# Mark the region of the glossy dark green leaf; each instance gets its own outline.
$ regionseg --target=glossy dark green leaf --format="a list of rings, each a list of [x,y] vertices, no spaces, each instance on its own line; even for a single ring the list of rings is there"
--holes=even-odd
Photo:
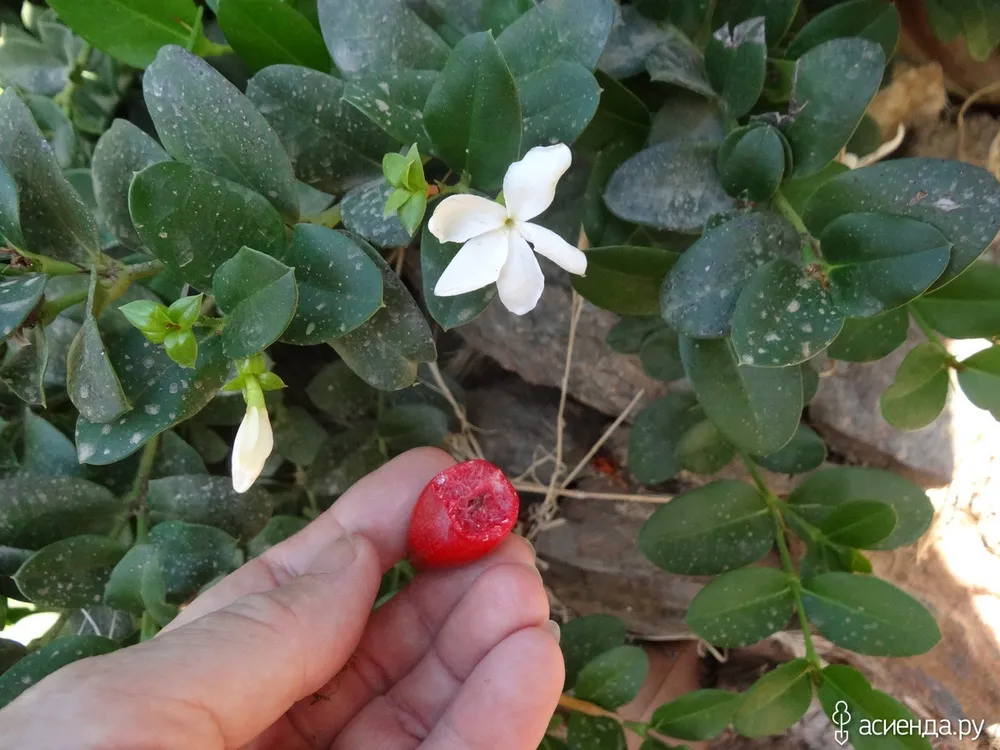
[[[604,148],[610,143],[616,141],[627,141],[633,145],[633,154],[642,145],[650,127],[650,112],[645,103],[631,90],[602,71],[597,71],[594,76],[602,90],[599,105],[590,123],[578,139],[578,145],[584,148]],[[675,92],[678,97],[687,97],[683,100],[697,102],[703,106],[705,102],[704,98],[679,91]],[[607,170],[605,180],[609,177],[612,170]]]
[[[617,352],[627,354],[638,354],[646,338],[653,333],[665,327],[658,315],[644,317],[624,317],[615,324],[607,334],[606,341],[608,347]]]
[[[258,557],[271,547],[285,540],[304,528],[309,522],[305,519],[300,517],[286,516],[275,516],[270,519],[265,527],[252,539],[247,543],[247,550],[249,557]]]
[[[287,63],[323,71],[331,70],[331,59],[320,33],[308,20],[290,5],[280,0],[220,0],[216,11],[219,25],[228,42],[239,56],[255,71],[271,65]]]
[[[567,747],[571,750],[626,750],[626,742],[622,725],[614,719],[600,716],[591,716],[576,712],[572,712],[568,720],[567,737]]]
[[[410,69],[441,70],[448,56],[449,47],[403,0],[318,0],[320,28],[337,68],[350,77],[368,73],[382,75]]]
[[[680,257],[678,253],[658,248],[630,246],[601,247],[587,250],[587,272],[585,276],[572,276],[573,288],[592,304],[622,315],[655,315],[659,310],[659,291],[664,278]]]
[[[166,592],[170,598],[182,600],[194,593],[214,578],[232,571],[242,563],[242,557],[235,539],[221,530],[213,527],[176,521],[168,521],[152,527],[149,538],[150,542],[156,549],[160,557]]]
[[[162,49],[143,77],[144,97],[164,149],[177,160],[201,168],[251,189],[268,199],[285,218],[294,220],[298,215],[297,187],[291,164],[280,141],[265,119],[240,91],[205,62],[176,46],[169,46]]]
[[[325,192],[335,194],[382,175],[381,161],[384,154],[398,149],[399,142],[388,135],[344,99],[346,84],[330,75],[294,65],[275,65],[258,72],[247,85],[247,97],[266,119],[280,139],[299,179]]]
[[[245,246],[234,256],[218,267],[213,279],[212,290],[221,311],[227,314],[226,324],[221,336],[223,350],[228,359],[239,359],[257,354],[279,338],[292,320],[298,299],[294,270],[277,260]]]
[[[640,363],[644,371],[649,377],[666,382],[677,381],[685,376],[683,364],[680,356],[678,335],[671,329],[663,327],[650,334],[643,340],[639,353]]]
[[[402,70],[391,73],[375,74],[345,82],[343,98],[359,110],[384,131],[404,144],[416,143],[422,154],[433,154],[433,146],[423,124],[423,109],[428,96],[438,76],[438,72],[422,70]]]
[[[77,462],[75,445],[61,431],[49,422],[29,410],[25,410],[23,422],[23,454],[20,469],[21,473],[37,476],[59,477],[64,476],[82,476],[86,469]]]
[[[408,246],[411,239],[409,232],[405,229],[398,215],[385,216],[384,207],[393,189],[384,178],[355,187],[344,196],[340,204],[342,219],[345,228],[377,246],[382,248]]]
[[[890,505],[872,500],[857,500],[840,503],[828,514],[819,529],[830,543],[868,550],[882,541],[893,531],[896,525],[896,514]]]
[[[803,219],[814,236],[820,236],[827,225],[841,215],[856,212],[888,214],[924,221],[939,230],[953,245],[948,266],[932,287],[938,288],[955,278],[981,255],[1000,229],[1000,183],[988,172],[975,166],[953,161],[917,158],[887,161],[845,173],[828,181],[814,192],[807,205]]]
[[[892,533],[876,545],[876,549],[891,549],[912,544],[928,529],[935,511],[924,491],[914,484],[891,472],[861,467],[841,467],[822,471],[812,475],[789,495],[788,503],[814,525],[821,525],[833,508],[849,500],[871,499],[889,504],[895,512],[897,523]]]
[[[645,149],[623,163],[610,178],[604,193],[605,203],[612,214],[625,221],[678,232],[697,233],[711,215],[734,208],[736,203],[725,191],[717,175],[714,162],[716,147],[710,143],[666,141]]]
[[[827,456],[827,451],[825,443],[813,429],[801,423],[793,437],[786,445],[779,450],[766,456],[753,456],[753,460],[761,466],[776,473],[793,474],[803,473],[816,468],[824,462]]]
[[[682,467],[676,454],[677,446],[685,430],[700,419],[696,399],[690,394],[677,391],[651,403],[637,415],[630,434],[628,453],[628,463],[630,471],[636,480],[644,484],[657,484],[673,477]]]
[[[785,171],[785,151],[779,131],[768,125],[733,130],[720,149],[717,162],[722,183],[729,194],[738,197],[745,195],[750,201],[763,201],[769,199],[777,190]]]
[[[691,601],[685,620],[688,626],[701,637],[717,646],[740,647],[755,643],[784,628],[794,611],[793,597],[788,576],[781,571],[770,568],[746,568],[728,572],[706,585]]]
[[[827,8],[810,19],[796,34],[788,46],[785,56],[789,59],[796,59],[811,49],[825,42],[842,37],[861,37],[876,43],[882,47],[886,59],[890,59],[895,50],[900,28],[899,14],[894,5],[884,0],[851,0]]]
[[[740,695],[725,690],[703,689],[687,693],[658,707],[653,713],[650,723],[650,727],[661,734],[680,739],[694,741],[711,739],[722,733],[729,724],[740,701]]]
[[[667,276],[661,291],[661,311],[667,323],[684,335],[699,337],[721,337],[728,333],[734,312],[743,286],[757,269],[774,259],[793,256],[799,250],[800,240],[795,228],[776,214],[753,213],[730,220],[707,232],[684,253]]]
[[[271,496],[259,487],[252,487],[245,493],[234,492],[230,478],[198,474],[167,477],[150,481],[146,501],[154,523],[173,520],[216,527],[235,537],[246,539],[253,537],[263,529],[271,514],[273,503]]]
[[[698,474],[709,475],[721,470],[735,457],[735,449],[710,420],[705,419],[689,428],[682,437],[677,446],[676,454],[684,469]]]
[[[905,430],[919,430],[934,422],[944,409],[949,389],[949,376],[948,353],[936,342],[925,342],[914,347],[901,362],[893,382],[880,396],[880,408],[883,418],[895,428]]]
[[[18,33],[10,26],[4,23],[3,34],[3,43],[0,47],[0,72],[5,80],[30,93],[51,96],[58,94],[67,83],[69,72],[65,61],[61,59],[43,44],[27,33]]]
[[[957,375],[961,389],[973,404],[990,412],[996,419],[1000,420],[1000,346],[995,345],[963,360]]]
[[[63,608],[84,607],[99,602],[102,596],[106,582],[112,570],[125,553],[126,549],[121,543],[106,536],[80,535],[55,542],[40,549],[21,565],[14,577],[19,589],[36,605],[43,608]]]
[[[849,573],[830,572],[803,581],[803,604],[810,621],[815,624],[823,636],[839,646],[864,654],[879,656],[908,656],[925,653],[940,640],[941,633],[931,614],[916,600],[891,584],[875,577],[854,575]]]
[[[154,479],[182,475],[194,474],[207,475],[208,471],[202,458],[196,449],[171,430],[162,434],[159,448],[157,452],[151,477]]]
[[[914,301],[912,305],[928,322],[934,329],[951,338],[988,338],[1000,335],[1000,268],[986,261],[975,262],[957,278],[937,290]]]
[[[25,691],[53,672],[70,663],[85,658],[110,653],[118,648],[118,644],[107,638],[89,635],[63,637],[45,645],[19,661],[0,676],[0,708],[4,707]]]
[[[802,376],[798,368],[762,368],[740,364],[726,340],[693,339],[681,337],[681,353],[687,374],[706,414],[736,447],[755,454],[764,455],[777,451],[791,440],[797,429],[803,404]]]
[[[0,282],[0,341],[4,341],[13,333],[19,329],[22,324],[34,310],[42,298],[48,278],[42,274],[29,273],[22,276],[14,277]]]
[[[467,36],[456,47],[431,90],[424,108],[424,123],[437,153],[454,172],[470,174],[475,184],[485,189],[494,189],[500,185],[507,168],[517,158],[520,151],[523,125],[517,85],[497,44],[488,32]]]
[[[707,72],[713,86],[721,94],[728,113],[733,118],[740,118],[752,110],[763,90],[766,76],[767,46],[765,35],[765,17],[759,16],[735,24],[731,31],[728,23],[714,32],[705,52]]]
[[[280,216],[263,197],[240,185],[197,168],[174,162],[164,162],[150,166],[136,175],[129,193],[130,214],[140,237],[147,248],[171,271],[200,290],[209,291],[215,270],[246,245],[270,255],[279,256],[284,246],[285,234]]]
[[[797,213],[801,214],[805,211],[808,201],[819,188],[834,178],[849,171],[848,167],[836,161],[832,162],[815,174],[799,179],[786,179],[781,188],[782,194]]]
[[[346,431],[334,435],[323,444],[309,470],[307,488],[322,498],[336,498],[348,490],[352,485],[385,462],[385,455],[378,445],[373,426],[369,423],[361,423]]]
[[[943,41],[950,41],[956,36],[961,35],[972,57],[978,61],[985,61],[1000,41],[1000,14],[997,7],[991,3],[968,3],[952,4],[936,0],[927,0],[926,7],[927,21],[937,37]]]
[[[646,59],[646,68],[652,80],[678,86],[706,97],[714,97],[715,93],[706,73],[704,61],[698,48],[681,34],[671,30],[664,35],[665,38],[651,49]]]
[[[0,382],[8,388],[16,396],[27,404],[45,406],[46,401],[44,387],[46,380],[46,369],[48,364],[49,352],[46,342],[45,326],[37,325],[25,332],[26,340],[17,347],[7,358],[0,369]]]
[[[488,29],[498,34],[524,13],[534,7],[533,0],[482,0],[481,4],[476,2],[479,6],[479,24],[474,30]],[[446,2],[449,0],[438,0],[438,2]]]
[[[909,323],[908,310],[904,307],[867,318],[846,318],[840,333],[827,349],[827,353],[831,358],[852,362],[871,362],[881,359],[897,349],[905,342]]]
[[[399,278],[374,248],[359,240],[359,244],[365,252],[380,268],[383,278],[383,307],[363,324],[353,331],[329,342],[349,367],[370,385],[381,390],[397,390],[411,385],[416,377],[418,363],[435,360],[436,350],[432,333],[418,306]]]
[[[734,727],[741,735],[752,738],[783,733],[802,718],[812,701],[813,693],[810,663],[805,659],[796,659],[779,666],[758,679],[745,694],[733,718]]]
[[[399,453],[418,447],[425,446],[440,447],[449,433],[448,415],[437,407],[427,404],[404,404],[387,410],[379,417],[377,425],[378,432],[392,451]]]
[[[24,241],[20,224],[20,211],[18,203],[18,189],[13,177],[4,164],[0,161],[0,238],[14,247],[24,247]],[[0,46],[0,51],[4,47]]]
[[[527,74],[517,80],[517,88],[521,105],[523,121],[522,153],[535,146],[548,146],[558,142],[570,144],[583,132],[597,111],[601,96],[601,87],[588,69],[579,64],[558,59],[549,66]]]
[[[378,398],[378,393],[355,373],[341,360],[323,367],[306,388],[306,394],[313,405],[330,416],[336,421],[345,424],[351,423],[374,409]]]
[[[497,293],[496,284],[491,284],[481,289],[464,294],[452,296],[438,296],[433,293],[434,287],[446,268],[463,246],[459,243],[442,243],[433,235],[425,223],[420,246],[421,275],[423,287],[424,301],[432,318],[446,330],[471,322],[486,309]]]
[[[827,273],[832,295],[840,312],[851,317],[867,317],[899,307],[918,297],[941,275],[949,261],[951,244],[946,237],[931,224],[903,217],[865,213],[851,213],[839,217],[828,224],[821,235],[821,247],[824,258],[832,266]]]
[[[222,354],[221,344],[217,337],[212,336],[200,342],[197,366],[194,370],[183,368],[170,360],[161,347],[150,344],[136,329],[108,349],[111,362],[119,376],[126,396],[134,409],[114,422],[102,425],[79,417],[76,428],[76,442],[80,463],[104,465],[116,462],[134,453],[151,437],[188,419],[201,410],[212,398],[227,378],[229,362]]]
[[[664,31],[651,19],[637,10],[636,5],[622,5],[616,14],[616,18],[599,61],[599,69],[616,79],[625,79],[646,72],[646,59],[654,48],[669,38],[668,34]]]
[[[685,492],[659,507],[641,528],[637,541],[639,549],[655,564],[673,573],[685,575],[712,575],[748,565],[760,559],[774,545],[774,526],[764,499],[756,488],[744,482],[733,480],[722,480]]]
[[[611,649],[590,660],[579,672],[575,685],[575,695],[579,698],[596,704],[610,710],[615,709],[634,699],[646,679],[649,669],[649,662],[646,654],[640,647],[622,645]]]
[[[111,422],[129,411],[132,407],[122,387],[99,330],[96,318],[88,313],[82,326],[70,345],[67,355],[67,390],[70,398],[82,417],[92,422],[103,423]]]
[[[19,499],[17,505],[8,506],[0,523],[0,545],[29,549],[37,549],[75,534],[107,533],[117,518],[125,509],[125,502],[103,487],[75,477],[33,477],[0,478],[0,496]]]
[[[627,633],[625,626],[618,618],[607,614],[592,614],[574,619],[562,626],[560,644],[566,667],[566,689],[571,688],[576,682],[578,673],[592,660],[604,653],[625,644]]]
[[[26,250],[58,259],[86,263],[100,248],[96,222],[84,202],[66,180],[51,148],[40,145],[46,142],[30,111],[11,88],[0,94],[0,129],[3,133],[0,143],[0,157],[17,189],[22,239]],[[10,208],[4,210],[3,231],[11,234]],[[9,185],[5,200],[9,204]],[[7,236],[10,242],[19,238]]]
[[[313,462],[321,446],[328,436],[326,429],[310,414],[309,410],[297,405],[283,406],[279,407],[272,422],[274,446],[274,452],[298,466],[308,466]]]
[[[146,608],[142,596],[142,575],[147,565],[151,564],[155,551],[151,544],[138,544],[130,548],[127,552],[117,563],[107,579],[103,593],[103,601],[111,607],[139,616],[143,614]]]
[[[766,29],[767,43],[773,45],[779,42],[792,24],[800,5],[799,0],[721,0],[714,5],[711,28],[716,28],[725,22],[738,23],[757,17],[764,17]]]
[[[799,178],[814,174],[831,162],[850,139],[881,82],[885,65],[885,54],[877,44],[864,39],[849,37],[825,42],[803,54],[796,63],[792,99],[794,119],[784,130],[794,153],[794,175]]]

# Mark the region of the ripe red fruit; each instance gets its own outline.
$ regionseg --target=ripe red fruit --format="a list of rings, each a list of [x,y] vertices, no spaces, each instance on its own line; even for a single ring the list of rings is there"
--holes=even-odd
[[[518,517],[519,499],[516,491],[500,469],[485,460],[475,459],[457,464],[436,475],[423,490],[412,512],[408,533],[409,559],[416,567],[426,569],[458,566],[479,559],[494,549],[513,528]]]

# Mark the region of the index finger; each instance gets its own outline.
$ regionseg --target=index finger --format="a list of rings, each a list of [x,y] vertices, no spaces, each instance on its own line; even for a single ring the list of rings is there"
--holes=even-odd
[[[335,539],[346,534],[359,534],[373,542],[384,572],[405,555],[407,530],[412,509],[421,491],[434,475],[456,463],[446,452],[433,448],[418,448],[398,456],[356,483],[328,509],[302,530],[244,565],[199,596],[164,629],[173,629],[211,612],[224,608],[246,594],[265,592],[305,573],[318,553]]]

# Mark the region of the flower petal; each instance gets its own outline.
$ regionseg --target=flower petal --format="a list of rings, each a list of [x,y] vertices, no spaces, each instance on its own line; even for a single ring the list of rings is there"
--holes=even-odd
[[[234,490],[239,493],[247,491],[253,484],[262,470],[273,448],[273,434],[266,409],[249,405],[237,433],[232,454],[232,478]]]
[[[479,196],[468,194],[460,194],[447,197],[437,205],[428,223],[429,230],[440,242],[464,242],[474,237],[499,228],[505,223],[508,217],[507,210],[499,204]]]
[[[515,232],[510,232],[508,259],[502,269],[497,283],[500,300],[509,311],[517,315],[522,315],[534,309],[542,293],[544,286],[544,277],[533,252],[521,235]]]
[[[557,183],[570,166],[573,157],[570,150],[564,143],[546,147],[534,147],[519,161],[512,164],[508,169],[503,182],[504,198],[510,216],[519,221],[527,221],[541,214],[550,206],[554,198]]]
[[[557,234],[542,226],[532,223],[524,222],[517,225],[517,228],[532,246],[535,252],[547,258],[568,272],[579,275],[585,274],[587,267],[587,258],[585,253],[567,242]]]
[[[440,276],[434,288],[434,295],[442,297],[459,295],[479,289],[496,282],[508,257],[508,229],[502,228],[477,236],[465,243]]]

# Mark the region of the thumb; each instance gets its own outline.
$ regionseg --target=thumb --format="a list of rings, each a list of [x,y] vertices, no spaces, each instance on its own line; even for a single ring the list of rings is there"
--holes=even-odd
[[[124,722],[132,745],[146,747],[136,736],[137,732],[157,738],[156,746],[181,732],[188,747],[240,747],[259,735],[300,699],[318,690],[342,668],[357,646],[377,594],[381,573],[376,547],[360,535],[343,535],[324,547],[304,573],[279,586],[243,596],[224,608],[210,613],[137,646],[72,665],[54,676],[64,678],[56,693],[78,689],[85,680],[88,696],[106,707],[109,694],[114,699],[115,711],[100,710],[87,718],[91,726],[99,715],[110,724],[104,728],[111,738],[122,731]],[[156,717],[159,708],[170,716]],[[37,687],[43,693],[47,681]],[[17,700],[29,698],[32,690]]]

